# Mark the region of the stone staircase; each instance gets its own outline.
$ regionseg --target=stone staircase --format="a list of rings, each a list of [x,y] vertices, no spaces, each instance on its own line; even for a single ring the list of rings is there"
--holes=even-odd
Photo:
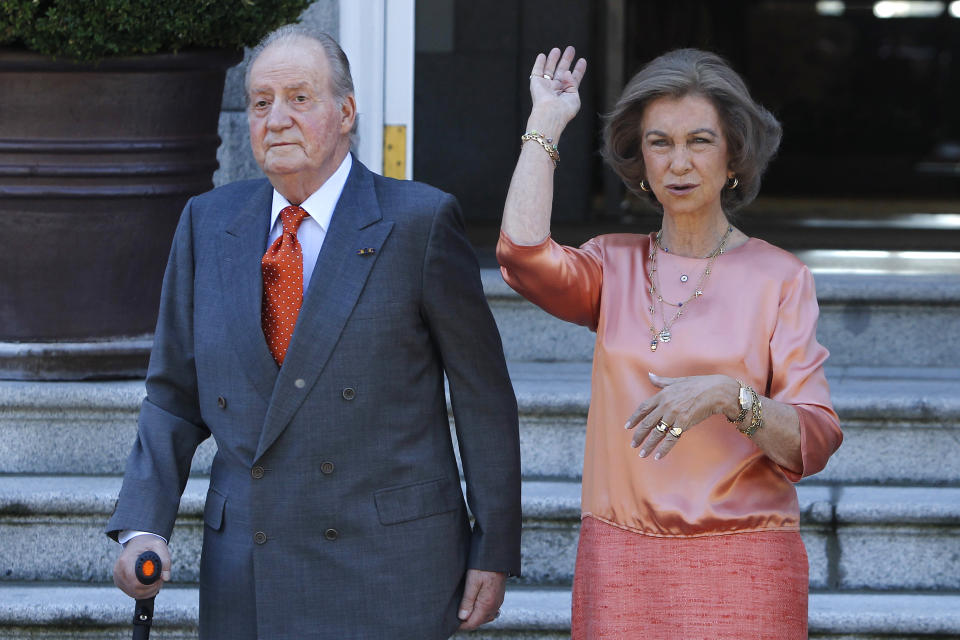
[[[810,560],[810,637],[849,640],[960,638],[960,319],[960,277],[949,275],[874,276],[824,272],[816,275],[821,306],[820,337],[832,352],[828,373],[834,401],[845,431],[845,442],[825,471],[799,485],[803,532]],[[118,548],[101,533],[118,491],[124,460],[134,437],[143,382],[136,380],[88,382],[0,382],[0,639],[129,638],[133,603],[111,585],[111,569]],[[524,482],[523,578],[511,582],[501,618],[465,639],[553,639],[569,637],[570,590],[579,522],[579,485],[593,338],[588,331],[551,318],[514,294],[493,270],[483,270],[484,285],[501,330],[520,407]],[[208,441],[197,454],[172,543],[174,581],[158,596],[153,638],[196,638],[198,557],[202,532],[202,504],[214,445]]]

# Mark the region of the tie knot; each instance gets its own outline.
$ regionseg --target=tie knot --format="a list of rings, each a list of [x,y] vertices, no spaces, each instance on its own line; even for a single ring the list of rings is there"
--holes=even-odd
[[[280,215],[284,234],[291,234],[296,235],[298,228],[303,220],[309,215],[302,207],[290,205],[281,210]]]

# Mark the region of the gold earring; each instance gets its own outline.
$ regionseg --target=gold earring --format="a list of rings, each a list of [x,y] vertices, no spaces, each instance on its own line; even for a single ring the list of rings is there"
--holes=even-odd
[[[639,185],[640,189],[645,192],[650,192],[651,190],[645,183],[645,182],[642,178]]]
[[[739,183],[739,179],[734,176],[732,179],[732,185],[728,179],[727,189],[733,190],[736,189]]]

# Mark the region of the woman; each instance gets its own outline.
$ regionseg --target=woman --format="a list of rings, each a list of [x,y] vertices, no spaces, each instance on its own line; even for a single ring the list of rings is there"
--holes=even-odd
[[[549,238],[553,172],[559,157],[556,143],[579,107],[578,87],[587,65],[570,47],[537,56],[530,78],[533,106],[505,206],[498,256],[505,280],[525,297],[562,319],[588,326],[597,333],[583,477],[582,522],[573,590],[573,638],[807,638],[808,561],[798,530],[798,502],[792,482],[821,470],[842,439],[822,367],[828,353],[815,339],[818,310],[812,275],[795,257],[731,226],[728,215],[756,197],[762,172],[778,146],[781,128],[772,115],[752,101],[742,80],[717,55],[695,50],[672,51],[651,62],[629,82],[605,126],[605,157],[627,186],[663,211],[662,228],[647,235],[618,234],[595,237],[579,248],[561,247]]]

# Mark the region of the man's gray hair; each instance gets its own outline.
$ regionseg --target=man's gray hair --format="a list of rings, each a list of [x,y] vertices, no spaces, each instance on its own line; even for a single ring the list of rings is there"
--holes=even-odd
[[[245,75],[245,90],[249,96],[250,74],[254,63],[267,47],[277,44],[285,44],[304,39],[309,40],[319,45],[323,50],[330,68],[330,89],[334,96],[342,103],[348,95],[355,95],[354,87],[348,58],[336,40],[326,33],[313,30],[301,24],[287,24],[269,34],[255,46],[251,53]],[[354,120],[351,136],[354,147],[357,143],[358,116]]]

